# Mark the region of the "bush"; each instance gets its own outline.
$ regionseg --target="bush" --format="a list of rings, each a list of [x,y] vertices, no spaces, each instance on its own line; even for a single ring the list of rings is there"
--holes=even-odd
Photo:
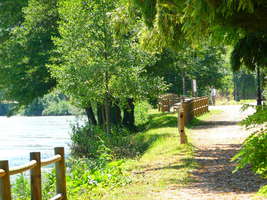
[[[70,158],[67,162],[67,174],[66,178],[67,182],[67,190],[69,199],[84,199],[80,196],[83,196],[87,200],[94,196],[99,198],[102,194],[102,188],[113,188],[130,182],[126,175],[122,172],[121,167],[124,161],[120,160],[111,162],[109,157],[105,153],[100,155],[99,159],[90,159],[82,158],[76,159]],[[16,179],[12,190],[14,199],[21,200],[30,200],[30,193],[29,176],[21,175]],[[43,174],[42,191],[43,200],[47,200],[51,198],[55,195],[55,190],[56,186],[55,181],[55,170]]]
[[[135,104],[135,121],[137,126],[140,125],[147,123],[149,121],[148,117],[149,113],[148,115],[148,110],[151,109],[151,105],[147,102],[145,101],[141,101],[143,102],[139,102]]]
[[[237,162],[237,166],[235,170],[236,171],[245,167],[249,165],[255,173],[260,175],[264,178],[267,178],[267,129],[265,128],[261,128],[263,129],[257,131],[251,135],[246,139],[242,145],[242,147],[238,153],[232,158],[232,161],[236,161]],[[265,106],[257,106],[256,109],[257,110],[254,114],[249,116],[244,120],[240,123],[247,127],[252,126],[258,126],[258,125],[266,123],[267,119],[267,107]],[[260,194],[263,194],[267,196],[267,185],[262,187],[259,191]],[[244,109],[246,109],[247,106],[246,105]]]
[[[71,142],[72,140],[71,147],[71,154],[76,157],[99,158],[100,154],[105,153],[109,154],[113,158],[118,158],[130,156],[136,152],[134,149],[137,147],[131,142],[131,137],[132,133],[128,129],[119,127],[112,127],[110,135],[104,131],[100,127],[87,124],[82,126],[77,124],[72,127]]]
[[[249,116],[244,120],[240,123],[243,125],[248,126],[246,127],[250,126],[253,126],[265,123],[266,121],[267,123],[267,106],[257,106],[256,109],[257,111],[253,114]],[[246,106],[242,109],[245,109],[249,106]]]
[[[258,174],[264,176],[262,177],[267,178],[267,130],[263,130],[265,131],[260,131],[253,134],[246,139],[241,149],[238,154],[235,155],[232,160],[236,160],[238,164],[235,170],[235,171],[245,167],[245,166],[249,165],[251,166],[253,171]]]

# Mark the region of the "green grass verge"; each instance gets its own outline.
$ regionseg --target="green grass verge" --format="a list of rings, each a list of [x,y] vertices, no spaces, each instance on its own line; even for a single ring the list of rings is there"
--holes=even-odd
[[[131,181],[131,183],[122,187],[117,188],[113,188],[104,195],[102,199],[105,200],[140,200],[165,199],[164,192],[169,190],[178,189],[194,181],[191,176],[191,172],[197,168],[197,164],[194,160],[194,147],[191,145],[179,145],[179,137],[177,127],[177,114],[164,114],[153,111],[150,115],[150,118],[147,130],[134,136],[133,141],[139,145],[143,144],[147,144],[147,150],[139,157],[135,159],[129,159],[125,161],[123,168],[128,175]],[[204,120],[208,118],[213,114],[218,114],[220,111],[212,111],[194,120],[194,126],[200,123]],[[190,136],[190,128],[187,128],[186,133]]]

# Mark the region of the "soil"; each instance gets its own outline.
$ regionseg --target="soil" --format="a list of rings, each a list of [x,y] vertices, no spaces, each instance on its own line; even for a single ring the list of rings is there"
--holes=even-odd
[[[244,112],[240,111],[241,106],[236,105],[234,106],[213,106],[209,109],[223,110],[220,114],[213,115],[211,118],[203,122],[203,124],[194,128],[191,137],[193,144],[197,149],[195,157],[196,161],[199,165],[198,169],[192,172],[192,180],[195,180],[188,187],[178,188],[174,185],[170,185],[167,190],[161,192],[160,199],[177,200],[245,200],[256,199],[261,200],[267,198],[261,197],[255,195],[260,187],[267,184],[267,181],[253,174],[249,168],[243,169],[235,173],[232,173],[236,165],[230,159],[237,153],[241,146],[241,144],[250,133],[251,132],[238,125],[238,123],[249,114],[255,112],[251,109]]]

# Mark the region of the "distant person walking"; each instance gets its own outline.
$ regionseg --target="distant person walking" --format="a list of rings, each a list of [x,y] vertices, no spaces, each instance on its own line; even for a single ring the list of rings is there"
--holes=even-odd
[[[216,92],[217,92],[215,88],[213,86],[211,89],[211,97],[212,105],[215,105],[216,101]]]

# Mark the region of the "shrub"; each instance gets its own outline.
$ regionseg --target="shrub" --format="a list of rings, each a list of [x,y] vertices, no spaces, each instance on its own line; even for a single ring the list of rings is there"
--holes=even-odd
[[[232,161],[236,161],[237,162],[237,166],[235,170],[236,171],[243,168],[248,165],[251,166],[252,170],[257,174],[261,175],[263,178],[267,178],[267,156],[266,158],[267,152],[267,129],[265,128],[261,128],[263,129],[257,131],[251,135],[243,142],[242,147],[238,153],[232,158]],[[249,116],[244,120],[240,123],[247,127],[251,126],[255,126],[266,123],[267,121],[267,107],[265,106],[257,106],[256,109],[257,110],[254,114]],[[267,185],[262,187],[259,191],[260,194],[263,194],[267,196]],[[244,109],[246,109],[247,106],[246,105]]]
[[[132,133],[128,129],[120,127],[112,127],[110,135],[108,134],[99,127],[97,126],[93,126],[88,124],[81,126],[77,124],[72,127],[71,142],[70,148],[71,146],[71,154],[76,157],[98,158],[101,154],[105,153],[109,154],[113,158],[118,158],[130,156],[136,152],[134,149],[135,147],[131,141],[131,137]]]
[[[257,111],[253,114],[249,116],[241,122],[241,124],[246,126],[246,127],[250,126],[254,126],[259,124],[263,124],[263,123],[267,122],[267,106],[257,106],[256,109]],[[246,105],[244,107],[243,105],[243,110],[247,108],[248,107],[250,106]]]
[[[151,105],[147,102],[145,101],[141,101],[143,102],[139,102],[135,104],[135,119],[136,125],[141,125],[147,123],[149,120],[148,115],[149,117],[148,110],[151,109]]]
[[[245,167],[245,166],[250,165],[255,173],[262,175],[265,178],[267,178],[267,130],[263,130],[265,131],[260,131],[253,134],[246,139],[240,151],[231,159],[237,161],[238,164],[235,170],[235,171]]]
[[[67,162],[67,174],[66,178],[67,182],[67,190],[69,199],[82,199],[79,197],[83,196],[87,199],[93,196],[102,196],[102,188],[113,188],[125,184],[129,182],[129,180],[125,174],[121,171],[122,160],[115,161],[111,162],[108,154],[102,153],[98,159],[76,158],[70,158]],[[30,194],[29,177],[22,174],[16,179],[12,190],[14,199],[21,200],[30,200]],[[51,198],[55,195],[55,169],[50,172],[43,173],[42,190],[42,195],[44,200],[47,200]]]

